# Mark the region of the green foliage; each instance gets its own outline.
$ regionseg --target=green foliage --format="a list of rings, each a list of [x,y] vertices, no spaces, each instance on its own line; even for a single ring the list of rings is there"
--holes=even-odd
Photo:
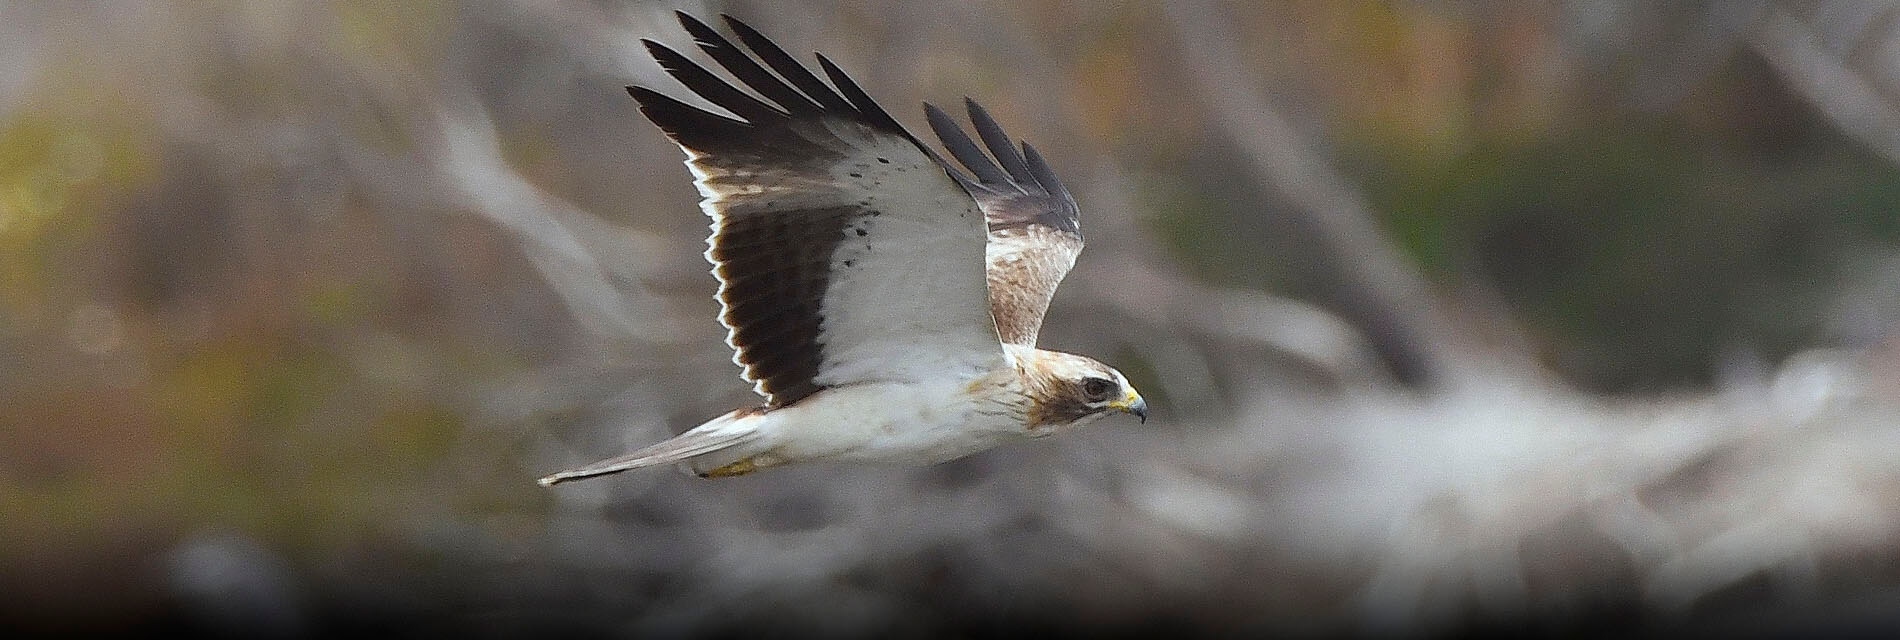
[[[1532,142],[1482,140],[1470,151],[1433,168],[1366,153],[1379,167],[1365,183],[1400,245],[1443,281],[1475,278],[1497,289],[1521,317],[1541,334],[1552,362],[1594,387],[1627,391],[1707,380],[1715,356],[1730,345],[1755,349],[1773,358],[1786,354],[1811,335],[1821,318],[1821,284],[1833,280],[1840,237],[1893,236],[1900,207],[1900,174],[1887,163],[1824,131],[1767,151],[1747,147],[1744,140],[1695,130],[1669,116],[1589,122]]]

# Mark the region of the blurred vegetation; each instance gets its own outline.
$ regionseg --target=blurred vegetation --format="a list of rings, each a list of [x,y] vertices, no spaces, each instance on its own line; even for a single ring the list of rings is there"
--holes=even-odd
[[[89,4],[23,3],[0,9],[0,62],[28,70],[19,86],[0,85],[0,514],[0,586],[46,605],[31,616],[112,626],[168,607],[151,559],[200,531],[237,531],[288,557],[321,594],[350,590],[352,572],[373,569],[464,595],[481,589],[454,581],[553,553],[540,519],[559,505],[529,481],[576,450],[605,455],[747,400],[720,344],[699,253],[704,226],[676,152],[635,115],[619,85],[670,86],[632,44],[639,36],[686,43],[656,4],[496,2],[147,3],[122,15]],[[1449,297],[1490,291],[1527,330],[1539,362],[1586,389],[1643,397],[1711,386],[1737,353],[1773,363],[1800,349],[1844,341],[1825,327],[1854,272],[1900,246],[1900,169],[1839,131],[1747,51],[1728,56],[1669,100],[1646,102],[1638,94],[1657,48],[1610,54],[1572,29],[1565,4],[1316,2],[1224,5],[1246,39],[1246,66],[1372,204],[1389,239]],[[858,1],[796,8],[736,1],[689,9],[742,15],[796,51],[827,50],[907,124],[921,123],[911,104],[974,95],[1049,155],[1083,200],[1093,245],[1044,334],[1067,350],[1119,355],[1158,399],[1180,394],[1151,380],[1162,368],[1089,316],[1117,274],[1099,268],[1154,256],[1209,285],[1343,304],[1324,249],[1297,231],[1276,188],[1247,175],[1182,81],[1167,22],[1143,3],[993,3],[937,10]],[[577,323],[521,242],[436,174],[443,147],[426,124],[470,108],[495,129],[496,153],[525,183],[618,227],[611,235],[576,231],[583,241],[660,248],[601,257],[603,277],[690,328],[650,343],[596,335]],[[634,503],[615,518],[674,519]],[[452,550],[474,547],[498,561],[474,565]],[[539,567],[543,587],[568,574]]]
[[[1593,388],[1630,393],[1707,383],[1726,347],[1744,347],[1774,361],[1814,342],[1826,314],[1824,284],[1840,280],[1842,238],[1892,243],[1900,171],[1812,121],[1813,116],[1790,110],[1775,127],[1807,127],[1810,135],[1751,141],[1752,131],[1699,132],[1677,114],[1642,115],[1596,127],[1583,123],[1545,138],[1513,143],[1480,139],[1466,154],[1428,167],[1389,154],[1362,164],[1365,185],[1405,249],[1442,278],[1477,277],[1489,282],[1544,339],[1550,362]],[[1763,108],[1743,102],[1730,107],[1743,113]]]
[[[1588,388],[1629,394],[1708,385],[1723,359],[1740,350],[1772,362],[1820,341],[1827,300],[1864,243],[1889,246],[1900,237],[1900,170],[1840,132],[1788,91],[1758,58],[1735,55],[1669,105],[1637,107],[1624,69],[1642,61],[1617,60],[1558,82],[1544,59],[1561,45],[1533,10],[1515,6],[1490,19],[1433,8],[1355,7],[1317,11],[1349,25],[1311,27],[1333,36],[1308,64],[1323,69],[1359,70],[1357,74],[1311,78],[1339,100],[1327,123],[1338,143],[1338,164],[1365,191],[1397,245],[1445,287],[1474,282],[1493,288],[1536,336],[1545,362]],[[1239,222],[1263,217],[1272,197],[1204,147],[1161,161],[1194,178],[1156,190],[1157,230],[1199,276],[1240,286],[1266,287],[1326,301],[1330,282],[1312,270],[1314,246],[1277,225]]]

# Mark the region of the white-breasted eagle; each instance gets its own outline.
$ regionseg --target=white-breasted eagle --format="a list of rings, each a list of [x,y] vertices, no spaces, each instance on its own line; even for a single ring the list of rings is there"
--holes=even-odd
[[[678,17],[702,51],[753,93],[744,92],[671,48],[643,41],[660,66],[689,89],[739,119],[699,109],[642,86],[627,87],[646,115],[683,149],[713,225],[707,256],[720,283],[718,295],[734,358],[766,402],[712,419],[672,439],[608,460],[544,477],[543,485],[679,461],[701,477],[738,475],[781,464],[818,460],[895,459],[926,463],[946,461],[1014,440],[1043,437],[1120,410],[1146,418],[1146,403],[1120,372],[1091,358],[1034,347],[1050,298],[1083,247],[1076,202],[1033,147],[1015,144],[978,104],[965,100],[980,146],[941,110],[925,104],[928,122],[960,169],[910,134],[824,55],[816,58],[829,84],[753,28],[723,15],[744,49],[686,13]]]

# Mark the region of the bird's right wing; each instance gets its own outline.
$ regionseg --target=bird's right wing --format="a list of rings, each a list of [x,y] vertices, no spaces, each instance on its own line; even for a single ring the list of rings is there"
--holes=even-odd
[[[977,203],[934,157],[827,58],[817,58],[836,91],[755,30],[731,18],[725,19],[752,55],[683,12],[679,19],[707,55],[764,100],[748,95],[677,52],[647,40],[646,46],[659,63],[688,89],[742,119],[713,114],[640,86],[628,88],[644,113],[684,150],[714,227],[707,254],[720,281],[721,316],[738,364],[771,406],[788,405],[822,388],[861,382],[902,382],[992,368],[1004,357],[987,302],[984,216]]]

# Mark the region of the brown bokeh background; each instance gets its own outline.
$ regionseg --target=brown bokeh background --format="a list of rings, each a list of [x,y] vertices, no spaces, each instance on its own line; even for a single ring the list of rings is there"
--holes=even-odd
[[[1900,376],[1900,13],[1891,3],[1377,2],[692,3],[422,1],[0,3],[0,595],[0,621],[40,630],[178,630],[281,635],[411,631],[474,633],[982,633],[999,630],[1446,631],[1497,626],[1599,630],[1900,625]],[[1095,355],[1125,370],[1156,408],[1146,426],[1125,420],[932,468],[814,466],[713,482],[659,470],[542,490],[536,476],[661,439],[754,398],[729,361],[702,256],[705,222],[677,150],[637,114],[623,84],[682,92],[640,49],[640,37],[689,48],[672,10],[740,16],[793,51],[823,50],[916,132],[922,100],[952,107],[967,94],[1047,155],[1081,202],[1090,246],[1054,303],[1043,346]]]

